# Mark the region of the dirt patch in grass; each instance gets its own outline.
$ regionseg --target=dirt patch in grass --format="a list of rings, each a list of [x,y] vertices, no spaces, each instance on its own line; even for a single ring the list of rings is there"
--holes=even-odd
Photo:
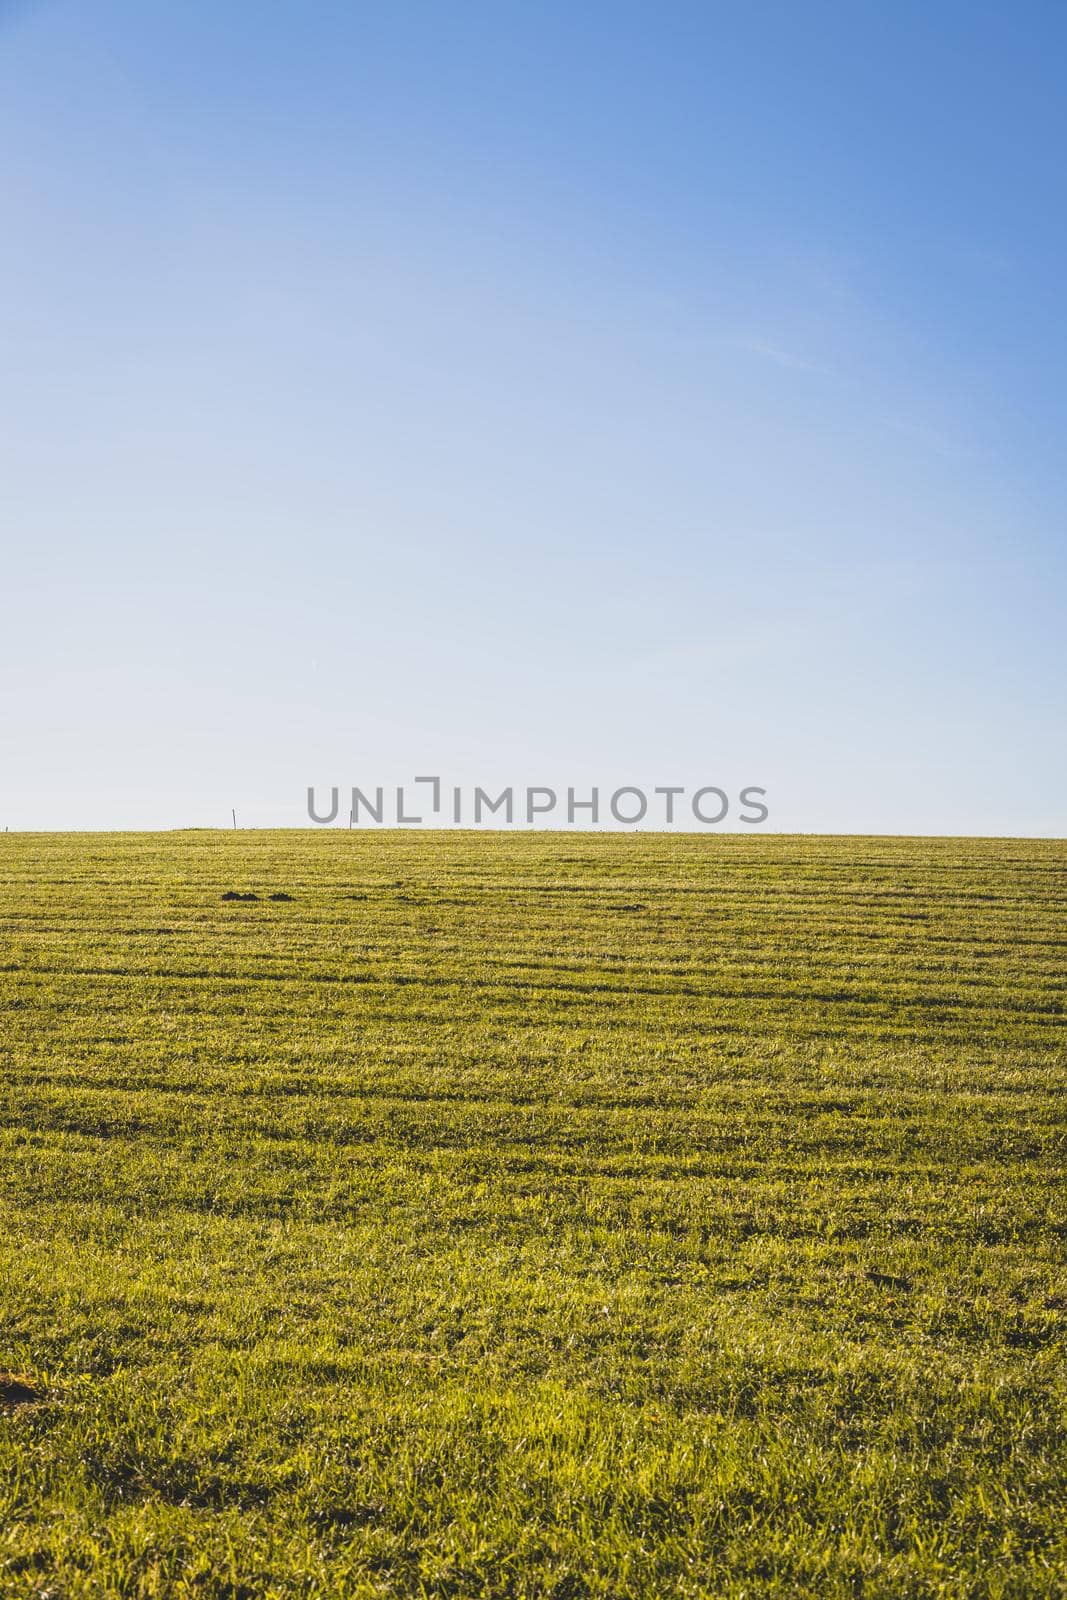
[[[44,1397],[43,1391],[32,1382],[28,1377],[0,1371],[0,1411],[12,1410],[24,1406],[39,1403]]]
[[[224,902],[259,902],[260,896],[255,892],[242,892],[234,890],[228,890],[223,893],[220,899]],[[271,901],[280,902],[290,902],[293,897],[289,893],[282,891],[272,892],[268,897]]]

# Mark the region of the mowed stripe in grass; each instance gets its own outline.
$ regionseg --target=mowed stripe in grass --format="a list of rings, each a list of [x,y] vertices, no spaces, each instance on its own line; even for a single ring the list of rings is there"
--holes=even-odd
[[[323,832],[0,838],[1,1363],[35,1398],[0,1411],[0,1594],[187,1596],[1061,1595],[1067,1586],[1067,1133],[1064,1037],[1067,847],[1060,842],[620,835]]]

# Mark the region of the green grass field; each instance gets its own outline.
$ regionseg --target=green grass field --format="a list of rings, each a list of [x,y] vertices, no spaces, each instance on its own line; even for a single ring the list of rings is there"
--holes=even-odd
[[[38,1597],[581,1596],[1048,1596],[1067,1594],[1067,1060],[1064,1049],[1067,845],[1054,842],[328,831],[0,837],[0,1594]]]

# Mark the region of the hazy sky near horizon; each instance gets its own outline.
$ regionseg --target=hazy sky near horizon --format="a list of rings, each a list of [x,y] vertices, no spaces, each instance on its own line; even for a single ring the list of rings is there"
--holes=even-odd
[[[373,784],[436,771],[452,782],[766,786],[773,829],[1063,834],[1067,764],[1064,735],[1067,421],[1065,8],[1058,5],[564,3],[338,4],[29,0],[0,6],[0,463],[3,591],[0,828],[129,827],[305,821],[305,786]]]

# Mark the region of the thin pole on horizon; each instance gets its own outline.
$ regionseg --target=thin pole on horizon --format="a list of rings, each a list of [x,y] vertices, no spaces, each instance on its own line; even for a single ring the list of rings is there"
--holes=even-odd
[[[235,832],[237,828],[235,808],[232,808],[231,813],[233,821],[233,828]]]

